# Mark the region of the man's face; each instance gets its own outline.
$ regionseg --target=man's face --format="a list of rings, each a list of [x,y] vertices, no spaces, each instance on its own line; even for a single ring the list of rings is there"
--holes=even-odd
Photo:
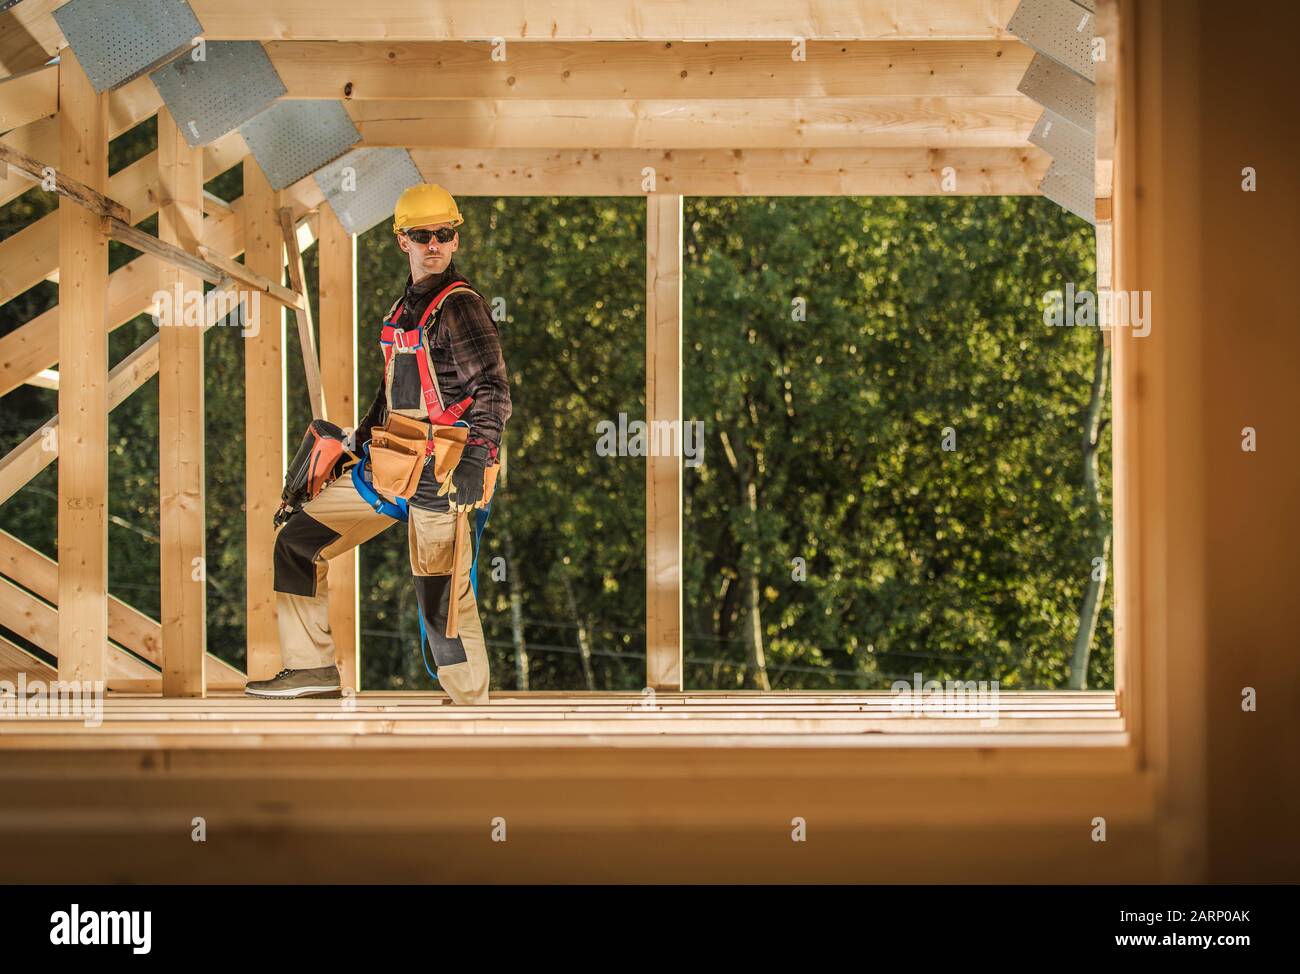
[[[418,281],[428,276],[441,273],[446,269],[459,245],[458,232],[449,242],[441,243],[434,236],[425,244],[418,243],[408,235],[416,231],[435,231],[452,226],[447,222],[410,228],[397,235],[398,245],[408,256],[413,281]]]

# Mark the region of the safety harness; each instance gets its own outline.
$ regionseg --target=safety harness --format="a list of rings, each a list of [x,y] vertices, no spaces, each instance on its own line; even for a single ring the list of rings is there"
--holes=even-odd
[[[467,397],[449,407],[445,407],[430,358],[424,345],[424,330],[429,320],[441,307],[446,298],[459,291],[477,292],[464,281],[456,281],[443,288],[428,304],[416,328],[403,330],[397,323],[402,313],[403,302],[399,299],[384,322],[380,342],[384,356],[386,383],[391,380],[392,356],[399,350],[414,350],[418,365],[424,405],[430,421],[435,424],[469,426],[462,418],[473,403],[473,397]],[[408,503],[402,497],[390,502],[375,490],[368,477],[370,462],[368,442],[363,449],[363,460],[352,467],[351,474],[356,491],[376,512],[404,522],[408,520]],[[477,510],[473,535],[473,555],[470,568],[471,587],[477,600],[477,565],[482,535],[490,514],[491,500],[482,508]],[[422,660],[431,679],[437,681],[436,671],[430,664],[425,648],[427,636],[423,612],[418,612]],[[432,455],[434,447],[430,439],[425,452]]]

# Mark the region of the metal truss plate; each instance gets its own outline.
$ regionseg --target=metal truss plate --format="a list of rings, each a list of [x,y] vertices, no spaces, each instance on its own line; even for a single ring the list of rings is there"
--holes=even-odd
[[[203,61],[196,61],[189,57],[180,57],[152,72],[150,76],[180,129],[191,146],[206,145],[232,131],[268,107],[288,91],[261,45],[257,41],[206,42]]]
[[[335,160],[360,139],[360,134],[340,101],[283,100],[241,125],[240,132],[274,190],[284,189]]]
[[[381,221],[391,217],[398,198],[405,189],[422,181],[422,176],[407,150],[400,148],[372,148],[354,150],[315,173],[315,179],[345,230],[351,234],[361,234]]]
[[[73,0],[54,11],[53,16],[95,89],[102,92],[120,87],[189,48],[193,39],[202,33],[202,27],[186,0]]]
[[[1043,55],[1036,54],[1018,87],[1019,91],[1090,135],[1095,134],[1095,85]]]
[[[1071,174],[1083,174],[1095,172],[1096,167],[1095,148],[1095,139],[1088,134],[1049,110],[1045,109],[1028,136],[1031,143],[1047,151],[1062,170]]]
[[[1022,0],[1008,25],[1008,30],[1037,52],[1045,55],[1089,81],[1094,81],[1094,63],[1092,59],[1092,45],[1096,29],[1096,18],[1091,11],[1070,0]]]
[[[1096,217],[1095,182],[1091,173],[1077,174],[1067,172],[1054,161],[1040,184],[1040,192],[1049,199],[1095,226]]]

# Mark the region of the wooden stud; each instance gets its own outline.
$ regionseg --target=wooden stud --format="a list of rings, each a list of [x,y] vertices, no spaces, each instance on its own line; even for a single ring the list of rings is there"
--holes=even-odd
[[[327,409],[335,424],[353,429],[357,421],[357,285],[356,238],[346,232],[330,207],[326,205],[319,210],[320,234],[318,245],[319,275],[320,348]],[[361,692],[358,579],[358,548],[329,560],[329,624],[335,640],[336,655],[343,686]]]
[[[679,450],[669,455],[646,457],[646,647],[647,687],[659,690],[683,690],[682,589],[682,460]],[[646,420],[648,429],[654,430],[659,422],[679,425],[682,419],[681,352],[682,267],[681,262],[682,222],[682,198],[676,194],[653,194],[647,198],[646,325]]]
[[[292,289],[301,300],[294,310],[310,406],[314,419],[327,419],[326,405],[322,391],[320,363],[316,348],[315,330],[311,309],[310,298],[307,292],[304,266],[297,239],[297,234],[291,207],[280,207],[278,214],[285,247],[289,280]]]
[[[159,443],[160,563],[163,696],[205,697],[206,620],[204,327],[186,327],[182,318],[159,328]],[[204,228],[202,151],[190,147],[166,108],[157,117],[160,200],[158,230],[159,240],[191,253],[200,245]],[[202,277],[175,266],[165,264],[159,271],[158,290],[183,295],[173,312],[178,314],[191,295],[202,298]]]
[[[105,647],[107,639],[108,407],[108,332],[107,319],[108,239],[100,232],[99,218],[69,195],[60,197],[58,213],[60,285],[59,362],[61,378],[59,398],[61,453],[58,475],[58,560],[59,564],[58,665],[60,679],[97,682],[105,679]],[[59,83],[60,95],[59,130],[64,174],[100,197],[108,185],[107,97],[96,93],[72,51],[65,50],[60,62]]]
[[[274,543],[273,516],[279,505],[285,466],[285,371],[284,348],[285,326],[283,307],[277,303],[260,302],[255,321],[245,339],[245,419],[247,595],[247,676],[253,680],[271,678],[280,667],[280,651],[273,577]],[[249,272],[279,282],[284,270],[284,246],[278,219],[279,198],[255,160],[250,157],[243,162],[244,193],[241,201],[244,224],[245,258]]]

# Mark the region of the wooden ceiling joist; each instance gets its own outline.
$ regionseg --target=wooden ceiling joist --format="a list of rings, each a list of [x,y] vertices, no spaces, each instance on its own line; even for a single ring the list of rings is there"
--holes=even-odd
[[[794,37],[837,40],[988,40],[1008,37],[1006,27],[1019,0],[753,0],[739,4],[731,0],[480,0],[468,4],[460,0],[287,0],[189,0],[209,40],[485,40],[501,37],[508,41],[754,40],[763,38],[786,41]]]
[[[506,60],[493,60],[491,45],[395,43],[270,43],[265,46],[291,98],[411,100],[466,99],[727,99],[738,98],[1014,96],[1034,51],[1014,40],[992,42],[824,42],[807,44],[805,61],[793,61],[790,42],[707,43],[672,42],[521,44],[509,49]]]
[[[996,97],[715,100],[433,101],[366,101],[349,103],[346,108],[362,134],[361,146],[500,148],[571,149],[602,148],[756,149],[761,148],[1006,147],[1023,146],[1042,109],[1023,95]]]
[[[920,149],[594,150],[483,150],[470,153],[457,149],[414,149],[411,155],[426,179],[454,186],[458,194],[470,196],[645,196],[646,168],[652,168],[656,191],[698,196],[761,195],[765,196],[876,195],[1038,195],[1037,187],[1051,158],[1035,146],[1019,148],[930,150]],[[945,169],[952,169],[953,190],[945,191]]]

